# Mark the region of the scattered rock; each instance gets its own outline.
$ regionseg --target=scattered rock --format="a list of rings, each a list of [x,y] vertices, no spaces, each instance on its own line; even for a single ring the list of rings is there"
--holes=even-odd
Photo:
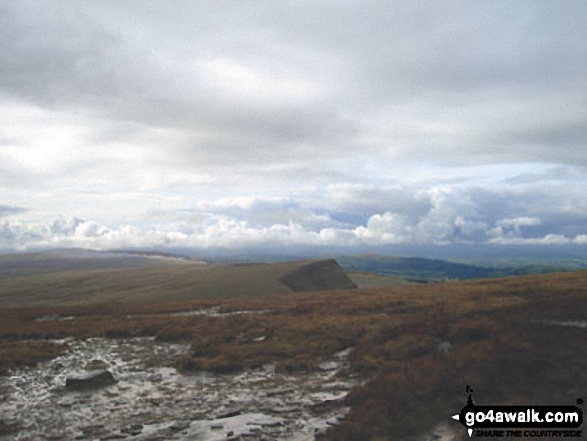
[[[151,404],[155,406],[160,406],[163,402],[164,401],[163,398],[158,398],[159,397],[155,398],[151,398],[147,401]]]
[[[128,427],[121,429],[121,433],[127,434],[132,436],[136,436],[140,434],[142,431],[144,426],[141,424],[134,424],[129,427]]]
[[[216,419],[225,419],[234,417],[242,414],[242,411],[239,409],[233,409],[235,410],[230,410],[219,414],[214,418]]]
[[[159,373],[157,373],[150,376],[149,377],[149,381],[153,382],[154,383],[158,383],[163,381],[163,376]]]
[[[327,362],[319,363],[318,368],[323,371],[330,371],[338,369],[340,367],[340,363],[333,361],[329,361]]]
[[[285,413],[291,413],[300,411],[300,408],[297,406],[277,406],[272,408],[271,407],[271,412],[280,414]]]
[[[273,441],[299,436],[312,440],[314,428],[337,415],[348,412],[343,401],[336,401],[345,396],[360,380],[350,375],[346,359],[349,349],[319,361],[326,363],[333,361],[338,366],[336,381],[332,372],[306,374],[288,374],[276,372],[272,365],[232,375],[217,376],[212,374],[179,375],[170,365],[176,358],[189,352],[189,345],[163,343],[147,338],[134,339],[91,339],[69,342],[71,349],[54,361],[37,367],[20,369],[12,376],[5,379],[11,387],[6,388],[6,399],[0,403],[1,415],[6,423],[19,420],[33,423],[17,430],[21,439],[44,439],[45,434],[55,434],[56,439],[105,440],[125,439],[147,441],[179,439],[237,439],[241,441]],[[63,376],[63,372],[72,372],[80,366],[90,369],[82,375]],[[64,393],[68,390],[87,390],[92,393]],[[64,366],[58,372],[53,369],[58,362]],[[0,434],[9,429],[0,423]],[[110,384],[107,389],[91,390]],[[111,370],[98,369],[109,365]]]
[[[269,397],[273,397],[283,395],[290,394],[294,392],[294,389],[290,388],[284,388],[282,389],[273,389],[266,392],[266,396]]]
[[[314,404],[311,406],[312,410],[317,411],[323,411],[330,408],[335,408],[344,405],[346,396],[341,399],[335,399],[325,400],[318,403]]]
[[[123,439],[127,438],[127,436],[123,434],[110,434],[100,438],[100,441],[107,441],[114,440]]]
[[[82,374],[73,376],[66,378],[66,389],[73,390],[83,390],[99,388],[111,385],[117,383],[117,381],[109,371],[105,370],[97,370]]]
[[[177,432],[179,432],[189,428],[190,424],[190,422],[188,421],[176,421],[170,426],[169,427],[172,431]]]

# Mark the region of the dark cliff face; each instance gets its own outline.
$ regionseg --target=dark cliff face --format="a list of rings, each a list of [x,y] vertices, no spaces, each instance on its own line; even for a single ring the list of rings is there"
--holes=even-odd
[[[334,259],[328,259],[307,264],[288,273],[279,278],[280,281],[295,292],[336,289],[353,289],[357,287],[350,279]]]

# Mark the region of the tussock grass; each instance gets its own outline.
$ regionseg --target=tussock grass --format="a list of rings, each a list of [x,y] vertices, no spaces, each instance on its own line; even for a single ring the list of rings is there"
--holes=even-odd
[[[19,341],[7,342],[0,342],[0,373],[6,374],[9,368],[23,366],[33,366],[39,362],[49,360],[56,357],[66,349],[66,345],[42,341]]]
[[[150,335],[166,341],[182,340],[191,342],[191,352],[178,362],[178,367],[185,372],[203,370],[228,373],[275,362],[277,369],[289,372],[313,370],[322,359],[348,347],[354,348],[349,358],[353,372],[371,379],[364,387],[354,390],[348,398],[351,410],[347,420],[327,434],[326,438],[339,441],[405,439],[417,436],[461,409],[466,399],[465,388],[468,383],[474,388],[476,399],[496,404],[571,404],[587,390],[587,332],[583,329],[559,327],[546,324],[555,320],[587,320],[587,271],[514,278],[350,290],[338,290],[256,297],[215,298],[169,302],[123,302],[53,308],[0,309],[0,337],[6,344],[27,339],[100,336],[113,337]],[[203,315],[171,316],[174,312],[206,309],[216,306],[220,312],[261,310],[269,312],[214,317]],[[31,347],[31,361],[38,350],[44,358],[53,356],[55,348]],[[452,349],[446,354],[439,352],[438,345],[449,341]],[[13,357],[0,351],[0,361],[5,363]],[[58,315],[71,320],[37,320]]]

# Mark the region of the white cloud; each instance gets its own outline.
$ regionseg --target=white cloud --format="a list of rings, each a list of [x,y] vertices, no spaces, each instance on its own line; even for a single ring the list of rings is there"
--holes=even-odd
[[[368,245],[402,243],[584,243],[587,226],[585,196],[587,189],[587,120],[583,98],[587,93],[585,2],[567,0],[564,4],[527,1],[466,4],[415,2],[261,2],[247,3],[177,0],[172,8],[165,1],[7,0],[0,7],[0,132],[0,186],[1,248],[41,246],[147,246],[242,247],[252,244]]]
[[[501,245],[567,245],[574,242],[578,244],[582,243],[578,236],[575,238],[571,238],[558,234],[549,234],[543,237],[534,238],[514,237],[496,237],[489,240],[487,243]]]
[[[409,224],[406,217],[395,213],[387,212],[382,215],[376,214],[370,217],[366,226],[360,226],[352,230],[356,237],[368,244],[391,244],[408,242],[411,238],[412,228]]]
[[[539,218],[527,217],[520,217],[516,218],[508,219],[503,219],[497,222],[497,225],[503,227],[512,227],[517,230],[524,226],[532,226],[539,225],[541,222]]]

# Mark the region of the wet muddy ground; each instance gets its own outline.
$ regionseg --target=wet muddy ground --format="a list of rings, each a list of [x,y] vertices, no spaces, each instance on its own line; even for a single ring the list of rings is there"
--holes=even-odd
[[[173,367],[175,360],[189,351],[189,345],[157,342],[150,338],[131,339],[89,339],[81,341],[66,341],[70,350],[55,359],[32,368],[13,369],[10,376],[0,378],[0,421],[16,430],[12,433],[0,436],[0,440],[174,440],[311,440],[331,424],[336,424],[348,411],[342,400],[360,380],[349,374],[346,358],[350,350],[335,354],[323,362],[319,371],[310,374],[288,375],[275,372],[271,366],[234,375],[215,375],[209,374],[181,375]],[[70,391],[65,388],[66,378],[97,366],[107,368],[117,380],[116,384],[95,390]]]

